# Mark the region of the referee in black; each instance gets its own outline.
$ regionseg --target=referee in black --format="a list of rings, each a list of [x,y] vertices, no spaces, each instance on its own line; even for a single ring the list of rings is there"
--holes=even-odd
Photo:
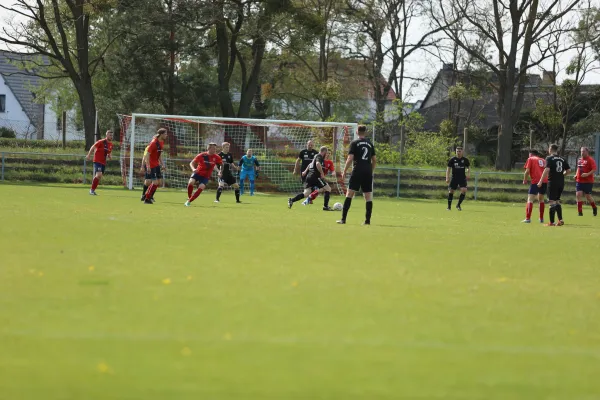
[[[356,191],[362,190],[366,203],[366,215],[363,225],[370,225],[372,210],[373,174],[376,167],[376,158],[374,145],[366,136],[366,126],[360,125],[357,132],[359,137],[351,142],[348,156],[342,174],[342,181],[344,181],[347,170],[352,162],[353,166],[343,207],[342,219],[336,222],[339,224],[345,224],[347,215],[351,205],[351,203]]]

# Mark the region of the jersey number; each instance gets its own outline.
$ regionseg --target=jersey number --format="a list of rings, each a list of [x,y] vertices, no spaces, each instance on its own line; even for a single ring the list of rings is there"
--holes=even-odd
[[[563,170],[563,165],[561,161],[557,161],[556,166],[556,171],[558,172],[562,172]]]
[[[369,149],[366,147],[364,147],[363,150],[362,160],[366,160],[368,159],[367,156],[368,158]]]
[[[544,167],[544,160],[540,160],[542,159],[538,160],[538,163],[540,167]]]

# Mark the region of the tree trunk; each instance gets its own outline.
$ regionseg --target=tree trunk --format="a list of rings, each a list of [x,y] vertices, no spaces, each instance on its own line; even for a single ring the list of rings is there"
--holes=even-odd
[[[500,127],[498,135],[498,144],[496,162],[496,169],[506,171],[510,170],[512,166],[512,162],[511,158],[512,148],[513,128],[511,110],[512,112],[512,100],[513,98],[512,85],[508,85],[504,87],[504,100],[503,105],[500,109]]]
[[[223,118],[224,117],[235,117],[235,115],[229,89],[229,69],[230,59],[227,29],[223,14],[221,17],[216,23],[216,33],[218,56],[218,73],[219,95],[219,101]],[[235,62],[233,57],[231,62]]]
[[[247,82],[242,91],[238,113],[238,118],[247,118],[250,116],[251,106],[259,84],[259,79],[262,62],[263,61],[266,42],[263,36],[259,34],[255,39],[252,47],[253,63],[251,72]],[[261,23],[258,27],[262,27]]]
[[[96,111],[95,100],[91,80],[84,82],[80,82],[77,88],[82,114],[85,136],[85,148],[88,149],[94,144],[95,140],[94,133],[95,135],[95,115]]]

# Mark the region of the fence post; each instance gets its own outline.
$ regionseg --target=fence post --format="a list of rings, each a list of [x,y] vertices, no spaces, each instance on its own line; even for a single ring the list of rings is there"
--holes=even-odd
[[[5,154],[3,151],[1,154],[1,180],[4,181],[4,177],[5,159]]]
[[[83,184],[86,184],[86,178],[87,164],[87,160],[84,156],[83,174]]]
[[[400,190],[400,169],[398,169],[397,172],[397,198],[399,198]]]
[[[475,181],[474,196],[474,200],[477,200],[478,187],[478,183],[480,172],[477,172],[475,175]]]

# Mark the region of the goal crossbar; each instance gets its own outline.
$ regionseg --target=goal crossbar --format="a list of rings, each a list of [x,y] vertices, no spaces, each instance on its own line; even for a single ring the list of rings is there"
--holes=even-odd
[[[167,128],[168,136],[163,153],[163,160],[167,166],[164,181],[167,186],[175,188],[184,188],[190,175],[189,162],[198,153],[205,150],[208,143],[213,142],[219,144],[226,141],[231,143],[231,152],[237,160],[251,147],[263,166],[256,186],[261,190],[293,193],[302,189],[299,177],[293,175],[295,161],[308,140],[313,140],[317,150],[320,145],[326,145],[330,150],[330,157],[338,171],[343,167],[349,142],[356,137],[358,124],[354,123],[218,117],[134,113],[129,116],[119,115],[123,132],[122,139],[121,165],[124,185],[131,189],[142,183],[143,177],[140,171],[143,150],[159,128]],[[336,193],[341,193],[346,189],[338,174],[333,177],[328,177]]]

